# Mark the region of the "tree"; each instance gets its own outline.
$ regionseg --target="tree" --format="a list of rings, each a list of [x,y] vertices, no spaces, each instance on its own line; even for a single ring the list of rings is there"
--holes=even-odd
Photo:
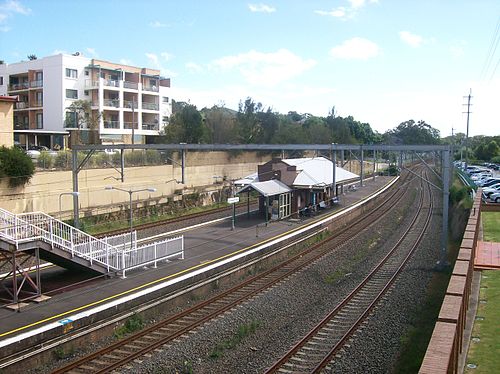
[[[416,124],[414,120],[409,120],[402,123],[395,128],[386,132],[384,136],[386,143],[391,144],[439,144],[440,142],[439,130],[433,128],[424,121],[418,121]]]
[[[240,142],[247,144],[256,143],[260,139],[262,128],[256,113],[261,112],[263,107],[261,103],[255,103],[249,96],[243,104],[240,100],[237,116],[239,138]]]
[[[77,142],[82,144],[81,130],[86,129],[90,130],[90,134],[88,144],[96,144],[99,142],[98,137],[98,131],[101,114],[97,111],[93,111],[91,101],[81,99],[79,100],[75,100],[67,109],[65,123],[65,127],[73,128],[77,129],[78,138]]]
[[[235,143],[237,137],[236,134],[236,112],[228,109],[223,106],[214,105],[211,109],[203,108],[202,113],[208,133],[208,142],[221,144],[226,143]]]
[[[477,146],[474,151],[474,153],[475,157],[479,160],[485,161],[489,161],[498,156],[500,152],[500,148],[496,142],[497,141],[491,140],[490,142],[486,143],[482,143]]]
[[[27,57],[30,61],[35,60],[37,60],[37,56],[33,54],[29,54],[31,55],[27,55]]]
[[[179,111],[172,115],[171,121],[165,132],[165,136],[160,139],[161,142],[172,143],[178,143],[182,142],[194,144],[205,142],[208,137],[208,133],[203,123],[201,114],[194,105],[188,104],[182,107]]]

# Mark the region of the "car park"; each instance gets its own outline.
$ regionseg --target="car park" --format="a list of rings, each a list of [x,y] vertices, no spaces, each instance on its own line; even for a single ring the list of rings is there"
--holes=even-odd
[[[486,182],[481,186],[484,188],[489,187],[498,183],[500,183],[500,178],[490,178],[492,179],[487,182]]]

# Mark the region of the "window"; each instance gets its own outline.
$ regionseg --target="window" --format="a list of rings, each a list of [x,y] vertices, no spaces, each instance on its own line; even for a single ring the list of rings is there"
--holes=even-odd
[[[162,102],[164,103],[168,103],[169,102],[169,98],[167,97],[162,97]]]
[[[43,72],[36,72],[36,73],[35,77],[37,81],[42,81],[43,79]]]
[[[43,114],[41,113],[37,113],[36,116],[36,128],[38,129],[42,129],[43,127]]]
[[[89,90],[84,90],[84,94],[85,96],[89,96]]]
[[[165,126],[169,124],[169,117],[167,116],[163,116],[162,118],[162,122],[164,126]]]
[[[156,86],[157,85],[157,81],[154,79],[150,79],[150,86]]]
[[[71,78],[75,78],[75,80],[78,76],[78,73],[76,69],[72,69],[66,68],[66,77]]]
[[[71,99],[78,99],[78,94],[77,90],[70,89],[66,89],[66,98]]]
[[[0,76],[0,85],[3,85],[3,76]]]
[[[89,76],[89,70],[85,70],[84,72],[85,76]]]

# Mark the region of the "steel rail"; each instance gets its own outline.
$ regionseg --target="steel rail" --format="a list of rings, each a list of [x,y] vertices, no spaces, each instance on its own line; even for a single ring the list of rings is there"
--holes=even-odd
[[[278,265],[258,275],[252,277],[240,284],[226,291],[177,314],[172,316],[122,340],[118,341],[103,349],[81,358],[53,372],[62,373],[69,372],[82,367],[85,372],[91,371],[92,361],[98,360],[94,372],[101,373],[112,371],[141,356],[181,336],[238,305],[252,297],[264,291],[308,265],[322,257],[331,250],[332,244],[322,251],[316,250],[325,244],[334,241],[339,245],[360,233],[359,226],[364,225],[368,227],[380,219],[399,202],[406,192],[402,189],[397,189],[381,204],[368,214],[361,217],[350,226],[346,226],[330,237],[310,247]],[[191,316],[194,314],[202,314],[195,321],[183,326],[182,318]],[[181,326],[176,330],[168,332],[165,336],[159,338],[160,332],[168,329],[174,323]],[[113,362],[104,364],[103,362],[110,353],[118,359]],[[155,341],[149,340],[146,345],[141,339],[153,334],[157,337]],[[140,347],[131,352],[123,349],[126,345],[135,345]],[[126,351],[126,357],[118,357],[117,350]],[[214,308],[203,315],[203,309],[209,309]],[[224,304],[224,298],[228,299]],[[217,303],[218,307],[213,306]]]
[[[283,367],[295,357],[301,363],[301,367],[297,368],[297,372],[309,372],[308,370],[304,368],[307,364],[307,358],[300,354],[300,359],[296,357],[302,348],[303,348],[317,336],[319,332],[326,328],[332,331],[331,321],[342,312],[347,305],[356,297],[383,267],[396,251],[407,236],[411,231],[420,216],[422,210],[424,198],[422,189],[418,212],[414,216],[410,225],[398,241],[377,265],[351,293],[298,342],[279,360],[266,370],[266,374],[279,372],[282,367],[285,372],[295,372],[292,364],[285,368]],[[328,349],[321,347],[323,351],[328,350],[327,354],[322,353],[317,355],[323,357],[317,365],[312,364],[308,366],[315,367],[310,372],[315,373],[319,372],[326,367],[338,350],[341,349],[352,334],[365,319],[381,298],[385,294],[404,267],[416,248],[429,224],[432,213],[432,195],[431,198],[431,207],[428,211],[425,223],[417,238],[406,257],[384,286],[375,296],[365,309],[348,329],[338,340],[332,348]]]

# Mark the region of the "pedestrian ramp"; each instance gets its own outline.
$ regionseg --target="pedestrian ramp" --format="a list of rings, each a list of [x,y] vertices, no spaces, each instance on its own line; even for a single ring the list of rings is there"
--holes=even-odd
[[[127,271],[152,264],[156,266],[158,261],[166,260],[172,257],[184,259],[184,239],[182,235],[165,239],[160,241],[137,246],[136,232],[111,237],[97,238],[42,212],[36,212],[16,214],[0,208],[0,252],[14,254],[21,251],[28,251],[35,249],[40,249],[40,257],[65,267],[81,266],[103,274],[117,273],[124,277]]]

